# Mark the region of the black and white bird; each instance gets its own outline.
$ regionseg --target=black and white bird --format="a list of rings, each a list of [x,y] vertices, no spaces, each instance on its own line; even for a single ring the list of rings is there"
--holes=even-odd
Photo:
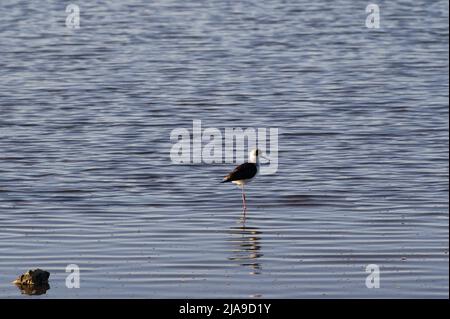
[[[259,165],[260,167],[259,158],[261,157],[268,160],[268,158],[262,155],[260,149],[255,149],[250,152],[249,157],[249,161],[242,164],[238,166],[231,172],[225,177],[221,183],[230,182],[238,185],[242,190],[242,195],[244,214],[246,210],[246,199],[245,195],[244,186],[252,180],[256,176],[259,171]]]

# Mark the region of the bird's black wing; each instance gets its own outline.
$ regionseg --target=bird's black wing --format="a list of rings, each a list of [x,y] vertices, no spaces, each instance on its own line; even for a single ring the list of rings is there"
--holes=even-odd
[[[257,173],[257,169],[256,164],[252,163],[243,163],[235,168],[231,173],[226,176],[222,182],[229,182],[239,180],[249,179],[253,178],[256,174]]]

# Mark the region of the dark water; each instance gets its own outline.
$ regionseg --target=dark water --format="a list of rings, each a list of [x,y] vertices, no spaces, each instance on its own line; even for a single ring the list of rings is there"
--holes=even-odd
[[[9,282],[26,270],[38,267],[51,271],[50,289],[43,297],[63,298],[72,297],[256,297],[271,298],[332,297],[448,297],[448,202],[448,1],[380,1],[381,28],[373,31],[365,27],[367,1],[201,1],[74,1],[81,9],[81,29],[72,30],[65,28],[65,2],[0,1],[0,253],[0,297],[21,297],[20,291]],[[259,176],[248,188],[248,217],[243,225],[239,188],[217,182],[235,165],[225,164],[172,165],[169,158],[171,129],[192,126],[192,120],[201,120],[204,127],[279,127],[279,170],[274,176]],[[81,269],[81,289],[70,289],[65,287],[65,266],[76,263]],[[377,264],[381,269],[380,289],[366,289],[366,265]]]

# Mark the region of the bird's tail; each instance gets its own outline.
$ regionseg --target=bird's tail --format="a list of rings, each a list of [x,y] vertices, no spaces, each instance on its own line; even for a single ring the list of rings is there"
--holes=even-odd
[[[230,182],[229,178],[227,177],[226,177],[219,183],[223,183]]]

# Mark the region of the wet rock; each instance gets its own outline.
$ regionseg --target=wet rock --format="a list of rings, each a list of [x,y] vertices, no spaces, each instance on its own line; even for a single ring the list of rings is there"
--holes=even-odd
[[[48,285],[48,281],[50,274],[49,272],[40,269],[36,269],[34,270],[30,270],[27,272],[19,276],[13,283],[17,285],[26,286],[33,286],[31,285],[37,286]]]

